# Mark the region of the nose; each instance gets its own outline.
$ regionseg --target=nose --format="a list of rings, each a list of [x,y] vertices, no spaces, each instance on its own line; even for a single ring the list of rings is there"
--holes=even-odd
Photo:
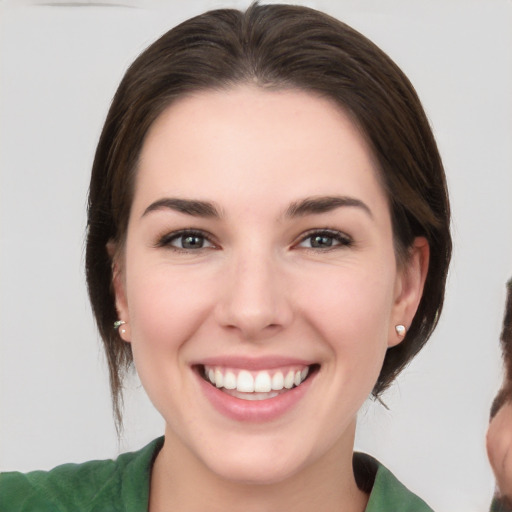
[[[287,291],[285,275],[277,260],[271,256],[261,254],[261,251],[253,251],[232,261],[224,277],[221,298],[216,307],[216,320],[223,327],[237,332],[242,339],[250,341],[258,341],[267,339],[288,326],[292,322],[293,311]]]

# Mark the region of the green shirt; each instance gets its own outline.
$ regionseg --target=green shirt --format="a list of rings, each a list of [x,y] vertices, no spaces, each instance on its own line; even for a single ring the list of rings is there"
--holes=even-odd
[[[512,507],[508,499],[500,499],[497,495],[493,500],[491,505],[490,512],[512,512]]]
[[[155,440],[139,451],[120,455],[116,460],[92,461],[81,464],[65,464],[57,467],[50,471],[35,471],[27,473],[12,472],[0,474],[0,512],[141,512],[147,511],[149,494],[151,467],[164,441],[163,437]],[[430,508],[419,498],[404,487],[387,469],[372,458],[363,454],[354,454],[354,468],[358,485],[367,492],[371,492],[366,512],[432,512]]]

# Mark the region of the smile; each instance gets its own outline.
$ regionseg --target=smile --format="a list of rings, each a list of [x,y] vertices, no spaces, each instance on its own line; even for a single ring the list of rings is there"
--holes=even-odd
[[[202,371],[203,378],[217,388],[227,394],[240,399],[253,401],[258,400],[265,400],[274,398],[292,389],[301,385],[306,379],[310,372],[310,366],[304,365],[296,366],[280,369],[253,371],[215,366],[204,365]]]
[[[278,420],[290,410],[295,408],[305,399],[321,371],[321,364],[281,357],[253,358],[229,357],[215,358],[191,364],[203,395],[216,411],[226,418],[240,422],[260,423]]]

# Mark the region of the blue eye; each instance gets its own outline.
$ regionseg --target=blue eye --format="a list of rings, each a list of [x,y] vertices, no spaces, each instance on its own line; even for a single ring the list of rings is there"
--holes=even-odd
[[[310,233],[305,236],[298,245],[299,247],[303,247],[311,249],[315,249],[326,250],[334,248],[338,246],[348,246],[352,245],[352,240],[346,235],[338,231],[332,230],[323,230]]]
[[[214,243],[210,242],[206,235],[200,231],[186,230],[172,233],[166,235],[156,244],[161,247],[171,247],[180,250],[191,251],[214,247]]]

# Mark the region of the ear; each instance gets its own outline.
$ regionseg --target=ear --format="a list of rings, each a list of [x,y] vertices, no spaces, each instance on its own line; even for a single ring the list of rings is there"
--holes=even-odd
[[[388,342],[389,347],[399,344],[403,339],[405,335],[397,334],[396,325],[403,325],[407,330],[411,324],[422,297],[425,282],[428,271],[429,263],[430,249],[427,240],[423,237],[416,237],[409,251],[408,257],[398,270],[395,288],[395,295]]]
[[[112,285],[115,297],[115,302],[118,318],[126,323],[119,327],[119,336],[126,342],[131,342],[131,335],[129,318],[128,305],[126,295],[126,289],[124,275],[124,271],[121,259],[120,251],[117,250],[117,245],[114,241],[110,240],[107,244],[106,248],[111,260],[112,276]]]

